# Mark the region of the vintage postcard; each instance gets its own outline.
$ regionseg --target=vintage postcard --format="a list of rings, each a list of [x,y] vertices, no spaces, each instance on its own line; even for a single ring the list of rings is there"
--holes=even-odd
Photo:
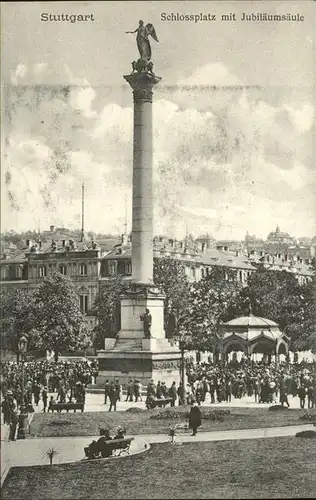
[[[316,75],[315,42],[316,5],[315,1],[117,1],[1,2],[1,246],[0,250],[1,338],[1,485],[3,499],[34,498],[109,498],[313,498],[316,490],[316,206],[315,131]]]

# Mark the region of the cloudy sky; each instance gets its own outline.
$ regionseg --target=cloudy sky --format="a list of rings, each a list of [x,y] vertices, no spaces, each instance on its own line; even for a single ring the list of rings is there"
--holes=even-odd
[[[284,230],[296,236],[312,236],[316,233],[315,124],[315,2],[157,2],[74,2],[2,3],[2,124],[2,230],[46,229],[51,224],[73,228],[80,228],[81,184],[85,183],[86,229],[107,233],[123,233],[126,198],[129,227],[131,223],[132,137],[132,92],[121,76],[130,72],[130,62],[138,57],[134,35],[127,35],[124,31],[136,29],[139,19],[154,24],[160,43],[152,42],[155,72],[164,79],[156,88],[153,107],[154,127],[154,154],[155,232],[181,237],[188,231],[196,235],[207,231],[217,238],[243,238],[246,231],[264,237],[278,225]],[[244,23],[239,20],[242,13],[298,13],[304,16],[304,22],[280,23]],[[95,21],[83,23],[41,22],[41,13],[93,14]],[[217,22],[167,22],[162,20],[161,13],[217,14]],[[236,12],[236,22],[220,21],[221,14]]]

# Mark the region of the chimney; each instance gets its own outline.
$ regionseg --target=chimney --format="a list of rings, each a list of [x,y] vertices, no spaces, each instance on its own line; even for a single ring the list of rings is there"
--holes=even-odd
[[[125,232],[125,234],[122,234],[121,238],[121,242],[122,246],[126,246],[128,243],[128,236]]]
[[[50,225],[50,232],[55,232],[55,225]]]
[[[206,244],[204,241],[202,244],[202,252],[205,253],[206,245]]]
[[[239,255],[239,250],[236,250],[236,257],[240,256]]]
[[[66,241],[64,238],[62,241],[62,246],[64,249]]]
[[[32,241],[29,239],[26,240],[26,245],[28,249],[32,246]]]
[[[42,248],[42,242],[43,241],[39,240],[38,244],[39,246],[40,251]]]

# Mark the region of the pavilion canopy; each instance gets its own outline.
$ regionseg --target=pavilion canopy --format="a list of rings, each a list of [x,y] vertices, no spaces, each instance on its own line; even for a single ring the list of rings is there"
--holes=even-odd
[[[289,349],[288,344],[289,339],[279,328],[278,324],[271,320],[251,315],[247,316],[242,316],[226,323],[221,326],[221,331],[220,350],[224,355],[232,351],[243,351],[248,355],[257,352],[271,354],[287,354]]]

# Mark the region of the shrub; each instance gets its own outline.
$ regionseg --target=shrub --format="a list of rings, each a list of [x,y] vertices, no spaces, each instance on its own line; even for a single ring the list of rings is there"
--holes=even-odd
[[[280,405],[274,405],[269,407],[269,411],[277,411],[288,410],[288,407]]]
[[[184,412],[179,410],[175,408],[168,408],[166,409],[162,409],[155,413],[149,418],[154,419],[160,419],[164,420],[173,419],[183,419],[188,420],[190,412],[188,411]],[[201,408],[202,419],[207,420],[219,421],[223,421],[225,416],[226,415],[230,414],[230,410],[214,409],[205,409]]]
[[[74,425],[74,423],[66,420],[53,420],[46,425],[51,426],[59,426]]]
[[[296,433],[296,437],[309,438],[316,438],[316,431],[312,430],[305,430],[307,431],[303,431]]]
[[[51,468],[53,464],[53,460],[56,455],[58,455],[58,452],[53,448],[46,450],[46,455],[49,459],[50,464]]]
[[[300,420],[308,421],[313,423],[315,422],[316,424],[316,413],[304,413],[301,417],[300,415]]]
[[[130,407],[132,408],[128,408],[126,411],[126,412],[135,413],[143,412],[146,411],[142,408],[136,407]]]

